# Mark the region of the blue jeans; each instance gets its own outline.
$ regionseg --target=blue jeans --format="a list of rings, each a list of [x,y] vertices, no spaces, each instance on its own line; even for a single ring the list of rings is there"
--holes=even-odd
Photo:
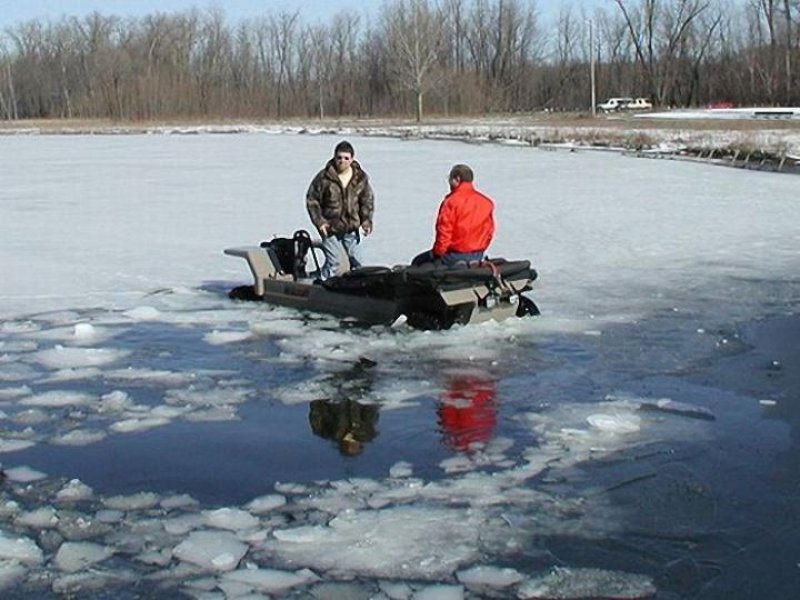
[[[342,252],[346,255],[349,261],[350,269],[360,268],[362,264],[360,242],[361,238],[358,231],[339,234],[332,234],[322,239],[322,249],[325,259],[320,275],[323,280],[331,277],[337,274],[340,268]]]
[[[467,253],[449,252],[437,259],[431,250],[418,254],[412,261],[412,266],[418,266],[422,264],[438,261],[445,266],[453,266],[457,263],[462,262],[468,263],[474,261],[481,261],[484,257],[484,252],[480,251]]]

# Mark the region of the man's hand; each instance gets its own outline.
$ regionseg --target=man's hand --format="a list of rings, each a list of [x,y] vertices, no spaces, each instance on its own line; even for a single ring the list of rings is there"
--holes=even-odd
[[[322,238],[325,238],[329,236],[330,226],[326,223],[322,224],[319,228],[319,232]]]
[[[372,231],[372,225],[369,223],[367,223],[362,225],[362,230],[365,237],[370,235]]]

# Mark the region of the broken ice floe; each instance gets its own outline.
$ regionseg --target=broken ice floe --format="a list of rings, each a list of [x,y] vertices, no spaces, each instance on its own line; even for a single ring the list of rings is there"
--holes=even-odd
[[[610,600],[638,599],[653,597],[657,591],[652,579],[644,575],[599,569],[554,567],[549,573],[527,580],[518,588],[518,598],[527,600],[540,599],[582,600],[588,598],[602,598]]]
[[[60,369],[80,367],[96,367],[109,365],[129,355],[129,351],[106,348],[86,348],[66,347],[59,344],[50,349],[35,352],[34,358],[37,362],[50,369]]]
[[[59,548],[53,560],[54,564],[59,570],[67,572],[74,572],[86,569],[88,567],[105,560],[114,555],[114,550],[110,547],[88,542],[65,542]]]
[[[706,408],[676,401],[666,398],[656,400],[642,402],[639,410],[646,411],[669,413],[686,417],[707,420],[715,420],[715,416],[712,411]]]
[[[188,538],[176,546],[171,554],[182,561],[188,562],[210,571],[217,572],[230,571],[236,568],[241,560],[247,552],[247,545],[239,541],[233,533],[218,531],[195,531],[190,533]]]
[[[18,467],[13,467],[5,470],[5,475],[9,480],[22,483],[27,483],[40,480],[45,478],[46,474],[26,466],[20,466]]]

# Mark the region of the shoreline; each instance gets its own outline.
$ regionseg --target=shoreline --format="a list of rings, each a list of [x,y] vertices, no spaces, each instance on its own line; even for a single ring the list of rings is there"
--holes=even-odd
[[[686,113],[683,119],[677,111],[673,113],[656,113],[629,115],[552,114],[502,115],[454,119],[437,117],[418,124],[409,119],[333,119],[325,121],[310,119],[289,119],[281,121],[257,119],[168,119],[160,121],[118,122],[85,119],[0,122],[0,136],[115,135],[206,135],[263,134],[352,135],[408,139],[423,139],[523,145],[547,149],[590,150],[608,150],[633,153],[637,156],[683,158],[775,171],[800,172],[800,118],[780,119],[740,118],[734,115],[705,118],[703,113]]]

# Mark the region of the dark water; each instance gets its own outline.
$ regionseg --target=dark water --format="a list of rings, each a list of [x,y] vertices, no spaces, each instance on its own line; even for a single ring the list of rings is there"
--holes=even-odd
[[[728,322],[703,313],[656,312],[637,322],[604,327],[602,336],[555,334],[510,342],[498,361],[477,371],[471,362],[449,361],[446,366],[417,357],[395,357],[390,367],[366,357],[332,373],[321,373],[311,362],[287,364],[274,360],[280,350],[269,336],[217,347],[201,342],[209,327],[142,323],[129,325],[113,339],[113,347],[132,351],[126,362],[133,367],[219,373],[206,376],[213,384],[227,378],[243,378],[254,391],[234,421],[198,423],[177,420],[146,432],[113,435],[83,448],[41,445],[4,456],[5,466],[27,465],[56,478],[79,478],[104,496],[142,491],[188,493],[207,505],[237,505],[274,490],[276,482],[314,482],[358,477],[383,478],[399,460],[413,465],[415,475],[431,481],[445,476],[438,463],[468,451],[470,444],[508,436],[520,449],[537,445],[536,436],[520,425],[518,416],[570,402],[593,403],[618,393],[648,399],[669,398],[711,411],[715,418],[702,424],[706,434],[695,439],[653,439],[616,454],[578,464],[553,476],[547,472],[525,484],[563,497],[603,497],[621,516],[622,527],[602,537],[541,534],[526,514],[512,521],[520,549],[499,562],[529,572],[560,565],[602,568],[648,574],[656,580],[659,598],[797,598],[800,583],[800,319],[791,298],[760,319]],[[124,388],[141,404],[161,405],[165,389],[151,381],[107,382],[102,377],[78,382],[31,385],[34,392],[73,389],[98,393]],[[396,375],[434,382],[437,391],[415,397],[415,406],[385,411],[373,402],[375,388]],[[303,382],[320,377],[325,394],[310,404],[284,405],[276,400],[273,389]],[[696,425],[697,415],[663,415],[678,427]],[[359,425],[349,448],[342,440],[342,421]],[[467,410],[453,409],[448,400],[466,400]]]

